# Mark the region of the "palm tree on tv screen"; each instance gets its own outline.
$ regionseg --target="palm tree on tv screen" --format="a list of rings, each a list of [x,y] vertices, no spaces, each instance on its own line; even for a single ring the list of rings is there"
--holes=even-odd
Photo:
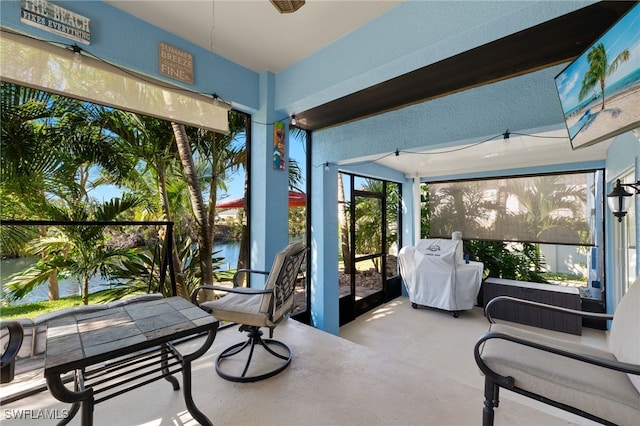
[[[599,84],[602,96],[602,105],[601,110],[605,109],[605,78],[613,73],[617,69],[619,64],[628,60],[630,55],[629,50],[625,48],[609,65],[606,48],[603,43],[599,43],[591,49],[587,55],[587,59],[589,63],[589,68],[583,77],[582,86],[579,95],[579,100],[581,101],[590,94],[595,87]]]

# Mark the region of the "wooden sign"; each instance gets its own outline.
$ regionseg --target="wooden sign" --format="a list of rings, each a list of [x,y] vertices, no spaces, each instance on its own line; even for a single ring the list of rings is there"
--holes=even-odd
[[[160,42],[158,46],[159,52],[159,69],[161,74],[176,80],[191,84],[194,84],[193,71],[193,56],[189,53],[165,43]]]
[[[91,40],[90,19],[61,7],[54,4],[46,0],[20,0],[20,19],[22,23],[77,41],[84,44],[89,45]]]

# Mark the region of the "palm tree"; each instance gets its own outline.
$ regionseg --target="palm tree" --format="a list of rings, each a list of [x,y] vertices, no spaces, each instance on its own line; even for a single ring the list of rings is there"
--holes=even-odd
[[[461,231],[463,236],[481,234],[488,218],[496,206],[494,202],[488,197],[484,188],[472,182],[457,183],[452,182],[445,186],[433,186],[429,188],[428,200],[430,205],[429,228],[431,235],[442,237],[450,236],[454,231]]]
[[[182,132],[180,128],[173,127],[183,167],[182,171],[189,190],[191,204],[193,212],[201,211],[204,228],[200,223],[196,214],[201,253],[211,253],[214,246],[215,224],[217,197],[217,190],[226,188],[226,181],[229,174],[236,171],[246,163],[246,144],[238,144],[237,136],[246,130],[246,119],[244,115],[230,111],[229,116],[229,134],[221,134],[197,128],[184,128],[187,139],[180,140],[176,131]],[[213,261],[212,256],[200,256],[202,282],[213,282]],[[204,174],[200,172],[194,173],[192,167],[188,164],[192,161],[196,161],[204,165]],[[208,203],[205,203],[204,194],[208,194]],[[187,157],[183,156],[189,151],[193,152]],[[190,146],[180,146],[182,141]],[[198,185],[198,179],[203,182],[202,186]]]
[[[212,250],[217,188],[224,188],[228,173],[246,164],[246,149],[240,149],[235,138],[246,129],[246,116],[230,112],[230,134],[224,135],[168,123],[164,121],[87,103],[2,82],[2,179],[0,183],[1,205],[4,217],[17,218],[48,218],[47,213],[38,210],[52,196],[69,205],[91,204],[87,190],[93,185],[109,183],[130,189],[145,201],[138,215],[154,215],[153,219],[178,220],[174,235],[180,242],[172,255],[180,295],[187,295],[188,291],[183,268],[196,266],[192,275],[210,282],[213,268]],[[3,247],[22,248],[33,236],[26,233],[26,228],[18,233],[14,227],[2,227]],[[89,172],[97,164],[104,173],[99,179],[89,182]],[[196,263],[183,264],[177,250],[181,247],[183,253]],[[199,238],[199,250],[191,251],[191,235]],[[59,275],[52,270],[52,283]]]
[[[82,288],[82,303],[88,305],[89,285],[90,279],[99,273],[104,277],[109,277],[111,269],[119,269],[122,262],[128,261],[139,255],[133,249],[109,248],[104,233],[105,225],[76,225],[70,224],[49,229],[47,233],[29,244],[31,254],[40,256],[40,260],[34,265],[12,276],[6,284],[10,298],[16,300],[23,297],[39,285],[45,282],[52,273],[66,274],[81,279]],[[138,200],[132,197],[126,196],[122,199],[114,199],[96,206],[89,205],[85,203],[72,203],[64,205],[60,203],[49,203],[42,208],[50,220],[70,222],[77,221],[114,221],[119,215],[138,205]]]
[[[216,193],[218,188],[224,188],[228,173],[244,164],[246,150],[239,149],[235,140],[238,133],[244,131],[246,127],[244,116],[230,112],[230,134],[224,135],[123,111],[103,111],[101,125],[117,136],[123,151],[128,152],[137,162],[119,182],[110,182],[123,185],[146,199],[146,212],[176,223],[172,259],[176,273],[178,295],[188,296],[191,285],[200,282],[213,282],[213,238],[214,234]],[[195,238],[198,242],[196,251],[190,246]]]
[[[87,187],[89,170],[93,164],[101,164],[114,172],[120,161],[119,151],[105,142],[105,135],[88,119],[92,114],[92,106],[80,101],[8,83],[1,82],[1,157],[0,202],[4,218],[43,218],[42,206],[48,205],[48,198],[55,197],[88,202]],[[59,296],[56,270],[49,275],[49,300],[56,300]],[[20,234],[13,228],[2,227],[2,239],[15,243]],[[40,227],[40,232],[44,235],[46,229]]]
[[[183,173],[187,182],[188,193],[197,228],[198,245],[200,250],[200,270],[202,282],[208,284],[213,282],[213,276],[212,257],[208,254],[213,252],[212,239],[212,228],[209,219],[208,208],[204,201],[203,193],[200,185],[193,155],[184,124],[171,123],[183,170]]]
[[[54,154],[52,140],[46,137],[43,124],[52,114],[52,110],[58,111],[58,98],[49,94],[7,83],[1,81],[0,110],[0,126],[1,130],[0,147],[0,208],[4,218],[24,217],[24,203],[31,198],[35,205],[43,201],[48,183],[47,179],[61,164]],[[0,230],[0,242],[4,251],[19,255],[25,254],[28,241],[36,237],[38,230],[30,227],[12,227],[2,226]],[[50,278],[49,292],[51,301],[58,298],[57,275],[52,274]]]
[[[176,276],[177,293],[185,298],[188,294],[181,258],[178,251],[181,245],[178,241],[181,235],[189,234],[183,220],[175,221],[183,211],[182,195],[184,188],[175,177],[178,169],[176,147],[173,130],[169,122],[154,118],[120,110],[103,109],[98,122],[117,139],[119,147],[133,159],[133,164],[119,180],[113,180],[114,176],[109,172],[103,176],[105,181],[121,185],[139,195],[144,201],[144,213],[147,219],[164,220],[176,223],[172,244],[171,260]]]
[[[512,180],[508,182],[507,191],[517,198],[520,207],[519,212],[506,219],[512,221],[511,229],[519,229],[519,235],[527,234],[532,239],[540,240],[542,236],[561,231],[565,232],[570,231],[580,235],[584,234],[589,229],[584,215],[586,203],[585,191],[576,184],[567,183],[562,175],[557,176],[537,177],[528,182],[520,180]]]
[[[224,135],[198,129],[188,128],[181,124],[171,123],[178,152],[182,167],[182,171],[187,187],[191,208],[195,222],[199,249],[200,273],[201,282],[210,283],[214,282],[212,253],[214,244],[215,212],[215,207],[217,200],[217,190],[224,185],[227,174],[243,165],[243,161],[246,157],[246,145],[244,150],[234,147],[235,137],[246,130],[246,124],[244,116],[231,112],[229,123],[229,134]],[[210,174],[203,181],[210,183],[205,193],[208,193],[208,204],[205,200],[205,194],[200,183],[201,177],[196,166],[196,161],[206,164]]]
[[[338,173],[338,217],[340,237],[341,249],[343,258],[344,270],[345,274],[350,274],[352,272],[351,267],[352,261],[351,263],[352,254],[350,248],[349,237],[350,235],[348,222],[348,212],[349,208],[346,201],[345,196],[343,177],[343,173]]]
[[[628,60],[630,55],[629,50],[625,49],[609,64],[605,47],[603,43],[599,43],[590,50],[587,55],[587,59],[589,63],[589,69],[584,75],[581,89],[579,93],[579,99],[580,101],[592,93],[592,90],[599,84],[602,97],[602,104],[601,109],[604,110],[605,106],[605,78],[615,72],[619,64]]]

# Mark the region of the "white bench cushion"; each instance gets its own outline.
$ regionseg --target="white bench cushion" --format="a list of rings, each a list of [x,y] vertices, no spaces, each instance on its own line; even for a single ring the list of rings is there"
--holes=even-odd
[[[484,343],[482,350],[482,358],[489,368],[500,375],[514,377],[516,386],[565,404],[578,408],[619,425],[629,425],[636,424],[640,415],[640,393],[637,392],[627,374],[617,372],[556,355],[500,339],[492,339]],[[560,348],[570,352],[587,354],[608,359],[615,359],[614,355],[607,351],[530,332],[514,327],[494,323],[491,328],[492,332],[503,333],[548,346]]]
[[[628,290],[615,310],[614,317],[611,327],[609,339],[609,346],[611,351],[619,361],[640,365],[640,276]],[[634,385],[638,392],[640,392],[640,376],[628,374],[630,379]]]

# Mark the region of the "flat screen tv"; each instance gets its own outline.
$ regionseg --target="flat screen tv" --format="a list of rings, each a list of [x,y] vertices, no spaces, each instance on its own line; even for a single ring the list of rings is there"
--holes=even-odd
[[[571,144],[573,149],[590,145],[610,138],[640,126],[640,3],[630,10],[602,35],[584,52],[554,78]]]

